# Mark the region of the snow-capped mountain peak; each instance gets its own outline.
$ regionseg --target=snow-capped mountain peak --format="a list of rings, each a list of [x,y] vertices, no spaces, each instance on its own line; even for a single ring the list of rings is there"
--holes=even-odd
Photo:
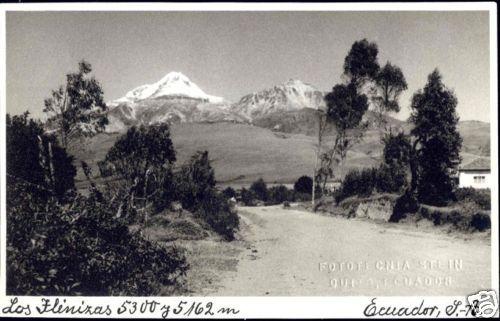
[[[321,107],[324,103],[323,98],[323,93],[312,86],[299,80],[294,79],[290,79],[284,83],[258,92],[256,92],[245,96],[236,104],[235,109],[240,113],[250,118],[254,119],[278,112],[294,111],[306,108],[316,109]]]
[[[241,122],[248,121],[242,116],[233,112],[229,102],[220,97],[208,95],[186,76],[179,72],[170,72],[155,83],[140,86],[130,91],[123,97],[108,103],[110,109],[108,113],[109,124],[107,128],[107,132],[118,132],[126,130],[129,126],[140,124],[151,124],[165,122],[211,122],[224,121]]]
[[[111,102],[111,105],[116,105],[122,103],[135,103],[142,100],[160,98],[177,98],[198,99],[206,102],[215,103],[220,103],[224,101],[224,99],[216,96],[208,95],[202,90],[186,76],[180,72],[170,72],[158,81],[152,84],[148,84],[140,86],[130,91],[123,97]]]

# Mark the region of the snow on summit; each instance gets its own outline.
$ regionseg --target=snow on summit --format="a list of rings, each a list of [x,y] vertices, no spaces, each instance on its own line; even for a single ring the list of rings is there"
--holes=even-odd
[[[195,83],[191,82],[189,78],[180,72],[170,72],[158,81],[152,84],[148,84],[140,86],[128,92],[125,96],[114,101],[113,103],[117,103],[136,102],[147,99],[151,99],[163,97],[182,98],[187,98],[198,99],[213,103],[219,103],[223,101],[223,98],[206,94],[203,90],[198,87]]]

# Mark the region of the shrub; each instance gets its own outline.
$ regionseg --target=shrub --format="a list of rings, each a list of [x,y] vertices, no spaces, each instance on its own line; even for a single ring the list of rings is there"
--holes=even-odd
[[[475,229],[479,231],[483,231],[491,228],[491,222],[490,215],[487,213],[482,213],[480,212],[473,215],[470,222],[470,226]]]
[[[338,191],[333,194],[337,203],[341,202],[344,199],[356,195],[362,197],[366,197],[371,195],[375,192],[384,193],[394,193],[399,192],[406,186],[406,177],[404,171],[398,171],[397,167],[393,167],[383,164],[376,168],[367,168],[360,171],[356,170],[350,171],[345,177]]]
[[[255,206],[256,204],[256,200],[257,198],[254,192],[245,188],[242,188],[239,192],[239,198],[242,203],[246,206]]]
[[[179,172],[176,176],[176,183],[177,198],[181,201],[183,208],[191,210],[196,210],[200,205],[212,191],[215,187],[215,181],[214,172],[210,164],[207,151],[202,152],[197,151],[190,159],[187,163],[182,166]]]
[[[54,136],[45,134],[41,123],[28,118],[29,114],[27,112],[19,116],[13,116],[7,115],[6,120],[6,132],[7,140],[6,144],[7,166],[7,181],[8,185],[15,184],[24,184],[25,190],[35,197],[45,198],[51,195],[56,196],[61,202],[75,190],[74,179],[76,173],[76,169],[73,165],[73,157],[67,154],[65,149],[59,146],[58,142]]]
[[[164,247],[146,240],[139,235],[130,233],[123,219],[117,219],[114,212],[107,203],[98,202],[93,195],[89,197],[78,196],[67,206],[62,206],[51,198],[47,202],[37,201],[14,186],[9,186],[17,191],[21,197],[9,199],[7,215],[7,292],[11,295],[122,295],[137,296],[157,294],[164,287],[177,287],[187,268],[187,264],[183,256],[177,249]]]
[[[222,193],[225,197],[229,199],[234,198],[236,198],[237,194],[235,190],[231,187],[226,187],[222,192]]]
[[[397,199],[394,206],[392,214],[388,222],[399,222],[399,220],[405,218],[408,213],[414,213],[419,210],[419,205],[416,196],[408,192],[406,192]]]
[[[200,216],[212,227],[214,231],[223,236],[228,240],[234,240],[234,234],[238,228],[239,224],[239,218],[236,212],[223,195],[212,189],[209,193],[204,196],[197,213]]]
[[[307,176],[302,176],[295,182],[294,187],[294,191],[301,193],[308,194],[312,194],[313,180],[311,177]]]
[[[255,195],[256,196],[258,200],[265,201],[263,202],[267,201],[269,196],[267,186],[263,179],[259,177],[259,179],[251,184],[250,189]]]
[[[234,233],[237,229],[239,225],[239,220],[237,214],[232,207],[227,197],[216,191],[214,173],[208,157],[208,151],[198,152],[190,158],[187,164],[183,165],[176,179],[177,194],[184,208],[188,209],[196,213],[216,232],[220,234],[230,241],[234,238]]]
[[[293,194],[288,190],[286,186],[282,185],[277,185],[279,186],[274,186],[270,188],[268,193],[269,195],[269,200],[271,204],[280,204],[290,199]]]
[[[474,203],[478,205],[480,209],[485,210],[491,210],[491,192],[489,189],[479,190],[469,187],[467,188],[460,188],[455,191],[455,196],[458,202],[470,202]]]
[[[302,202],[311,201],[312,196],[311,194],[296,192],[294,192],[291,199],[290,199],[291,201]],[[319,198],[321,194],[316,197],[317,198]]]
[[[406,185],[407,181],[405,171],[401,168],[394,166],[390,166],[383,163],[377,170],[375,186],[378,192],[385,193],[394,193],[401,192]]]
[[[371,195],[375,187],[376,175],[376,171],[373,169],[365,169],[361,171],[353,170],[347,173],[336,196],[336,202],[338,203],[342,200],[346,198],[354,195],[363,196],[367,196]]]
[[[170,136],[170,130],[168,124],[162,124],[151,126],[131,127],[125,134],[118,139],[108,152],[104,160],[99,163],[102,177],[114,175],[121,181],[113,187],[115,195],[123,195],[122,199],[130,200],[126,205],[133,208],[147,209],[152,206],[156,212],[168,208],[174,197],[173,175],[171,168],[176,159],[173,145]]]

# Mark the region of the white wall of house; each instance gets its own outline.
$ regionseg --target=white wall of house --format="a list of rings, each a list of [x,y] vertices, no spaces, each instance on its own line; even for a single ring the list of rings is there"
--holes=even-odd
[[[459,187],[470,187],[478,189],[491,188],[491,171],[460,171],[459,176]]]

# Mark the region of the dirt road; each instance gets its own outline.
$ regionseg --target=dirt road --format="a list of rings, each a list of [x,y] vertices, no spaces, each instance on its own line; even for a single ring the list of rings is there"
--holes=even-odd
[[[295,209],[286,209],[275,207],[245,207],[239,209],[243,225],[244,249],[237,254],[238,262],[235,268],[221,273],[219,286],[204,295],[229,296],[254,296],[373,295],[465,295],[478,290],[490,287],[490,249],[489,240],[475,237],[468,240],[461,237],[440,234],[436,231],[416,231],[410,227],[386,223],[326,216]]]

